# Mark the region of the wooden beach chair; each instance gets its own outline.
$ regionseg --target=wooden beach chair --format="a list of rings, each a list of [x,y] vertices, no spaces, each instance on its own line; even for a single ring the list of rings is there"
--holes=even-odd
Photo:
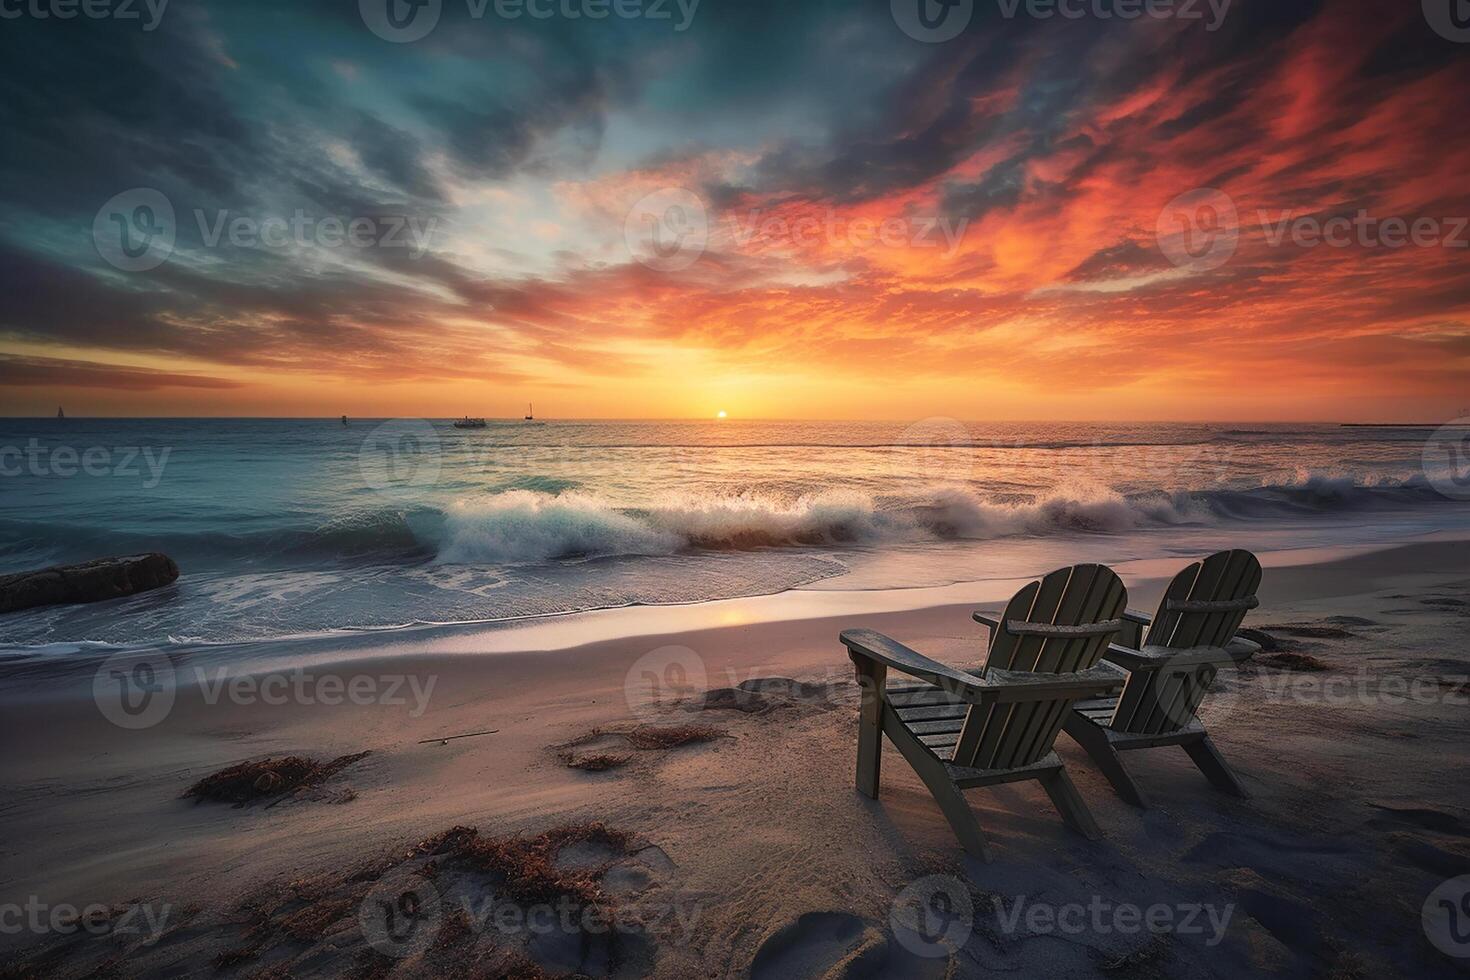
[[[858,737],[857,788],[868,797],[878,797],[882,737],[886,735],[928,788],[967,852],[989,861],[985,838],[961,791],[968,788],[1039,779],[1068,826],[1093,840],[1101,833],[1052,746],[1074,702],[1120,687],[1124,672],[1099,660],[1121,627],[1127,592],[1118,576],[1105,566],[1090,564],[1059,569],[1021,589],[1008,604],[991,635],[984,667],[970,674],[928,658],[877,632],[858,628],[840,633],[856,667],[863,695]],[[917,679],[923,683],[885,686],[889,669]]]
[[[1147,807],[1144,796],[1123,765],[1120,753],[1127,750],[1180,745],[1216,788],[1242,798],[1248,795],[1213,743],[1195,713],[1221,666],[1234,666],[1259,652],[1260,646],[1235,634],[1247,612],[1258,604],[1256,593],[1261,577],[1261,566],[1249,551],[1234,550],[1217,553],[1184,569],[1171,581],[1155,616],[1126,611],[1125,646],[1113,645],[1104,657],[1129,671],[1121,692],[1076,703],[1065,723],[1065,730],[1087,751],[1124,800],[1140,808]]]

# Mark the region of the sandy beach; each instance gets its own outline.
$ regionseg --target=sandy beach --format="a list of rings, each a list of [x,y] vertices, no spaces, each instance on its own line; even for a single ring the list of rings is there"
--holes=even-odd
[[[904,608],[925,596],[835,591],[566,617],[519,629],[393,639],[391,647],[343,644],[315,667],[176,661],[173,703],[156,723],[125,729],[104,716],[90,670],[61,674],[15,669],[1,698],[7,776],[0,825],[5,976],[279,976],[351,971],[363,975],[827,976],[1228,976],[1256,970],[1303,977],[1456,976],[1458,962],[1432,945],[1420,909],[1442,881],[1470,872],[1470,786],[1461,777],[1470,722],[1470,655],[1464,643],[1470,588],[1463,541],[1431,540],[1384,551],[1263,555],[1262,605],[1246,622],[1270,638],[1255,662],[1220,680],[1201,715],[1252,796],[1244,801],[1215,793],[1177,748],[1134,753],[1129,762],[1154,805],[1143,813],[1121,802],[1076,744],[1062,735],[1057,747],[1106,836],[1094,844],[1068,830],[1034,782],[967,793],[997,856],[990,865],[966,857],[924,787],[889,745],[879,801],[853,790],[858,693],[838,630],[871,626],[949,664],[975,666],[985,637],[970,610],[1000,602],[1013,586],[1008,580],[947,588],[944,603]],[[323,760],[371,753],[281,802],[241,805],[181,798],[198,779],[242,761],[297,755]],[[1151,608],[1177,561],[1121,564],[1133,608]],[[708,725],[682,746],[637,734]]]

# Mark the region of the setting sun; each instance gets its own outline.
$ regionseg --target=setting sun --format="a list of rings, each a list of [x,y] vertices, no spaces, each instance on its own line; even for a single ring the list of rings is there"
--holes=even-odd
[[[716,414],[716,419],[723,419],[727,418],[727,412],[724,410],[719,410]]]

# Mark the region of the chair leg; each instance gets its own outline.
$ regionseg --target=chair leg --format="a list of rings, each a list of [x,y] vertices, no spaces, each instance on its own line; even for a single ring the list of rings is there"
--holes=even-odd
[[[953,783],[944,765],[932,755],[898,722],[890,709],[884,711],[887,733],[890,739],[929,790],[966,852],[989,864],[991,855],[984,835],[975,816],[958,787]]]
[[[862,794],[874,799],[878,798],[879,792],[881,760],[883,695],[886,670],[885,666],[862,660],[858,665],[858,680],[862,699],[859,720],[856,772],[856,787]]]
[[[1124,801],[1140,809],[1147,809],[1148,805],[1143,793],[1124,766],[1119,752],[1109,743],[1105,732],[1101,728],[1074,712],[1070,714],[1065,723],[1065,730],[1089,755]]]
[[[1209,737],[1206,735],[1183,746],[1194,763],[1218,790],[1242,798],[1250,797]]]
[[[1090,840],[1099,840],[1102,836],[1101,831],[1081,796],[1064,768],[1058,768],[1053,774],[1042,779],[1042,783],[1067,825]]]
[[[955,786],[941,766],[937,771],[916,766],[916,771],[929,790],[967,853],[987,863],[992,859],[985,837],[973,812],[959,788]]]

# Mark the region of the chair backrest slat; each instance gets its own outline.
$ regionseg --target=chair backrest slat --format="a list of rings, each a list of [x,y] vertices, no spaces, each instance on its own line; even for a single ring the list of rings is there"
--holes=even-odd
[[[1258,559],[1249,551],[1233,550],[1217,553],[1182,570],[1169,585],[1143,641],[1144,645],[1180,649],[1201,646],[1223,647],[1231,641],[1253,602],[1262,575]],[[1193,665],[1132,669],[1110,724],[1115,730],[1137,734],[1171,733],[1191,722],[1219,667],[1206,663]]]
[[[1085,564],[1057,570],[1019,590],[1002,613],[999,626],[992,632],[984,668],[1041,673],[1065,673],[1090,669],[1100,658],[1116,631],[1010,631],[1011,622],[1063,626],[1084,626],[1117,619],[1126,606],[1126,590],[1117,575],[1104,565]],[[952,756],[955,763],[982,769],[1012,768],[1031,764],[1049,753],[1074,699],[1049,697],[1043,700],[970,707]]]

